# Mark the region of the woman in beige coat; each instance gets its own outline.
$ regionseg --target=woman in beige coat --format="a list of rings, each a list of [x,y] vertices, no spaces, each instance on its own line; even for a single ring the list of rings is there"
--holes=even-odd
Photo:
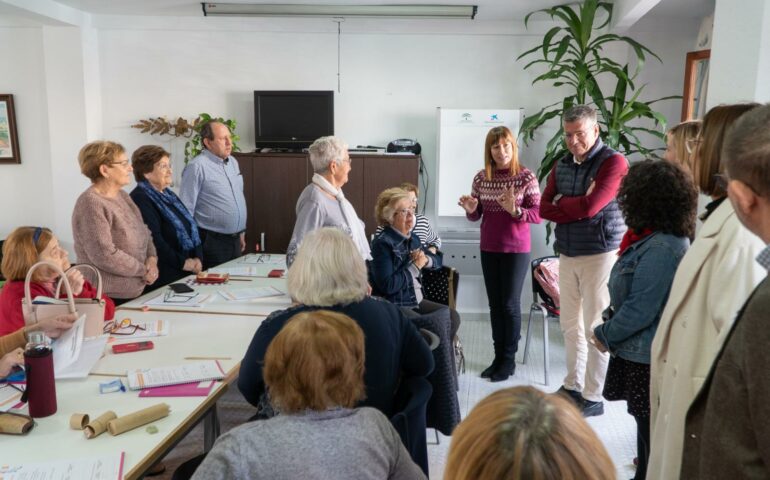
[[[710,110],[704,118],[700,136],[693,143],[695,147],[693,171],[696,183],[702,192],[712,198],[701,218],[704,222],[695,240],[678,267],[669,298],[662,316],[652,345],[651,384],[651,450],[646,479],[662,480],[679,478],[682,457],[685,417],[688,409],[703,383],[739,309],[753,289],[767,274],[755,260],[765,245],[741,225],[726,195],[726,185],[721,174],[723,170],[720,154],[725,130],[742,114],[758,104],[719,105]]]

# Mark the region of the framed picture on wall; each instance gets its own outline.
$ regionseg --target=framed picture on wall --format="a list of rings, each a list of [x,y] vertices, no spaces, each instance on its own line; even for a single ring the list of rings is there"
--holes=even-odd
[[[21,163],[14,107],[12,94],[0,94],[0,164],[17,164]]]

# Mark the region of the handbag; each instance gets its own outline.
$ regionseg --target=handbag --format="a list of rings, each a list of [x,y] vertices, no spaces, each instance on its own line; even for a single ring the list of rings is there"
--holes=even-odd
[[[102,278],[97,269],[90,265],[83,264],[71,267],[68,271],[74,268],[84,267],[92,269],[96,273],[97,283],[96,298],[74,298],[71,287],[64,271],[57,265],[51,262],[41,261],[32,266],[28,272],[25,281],[25,297],[22,301],[22,309],[25,321],[28,325],[36,323],[42,318],[70,313],[86,316],[84,328],[84,337],[102,336],[106,303],[102,298]],[[32,301],[30,284],[34,270],[41,266],[46,266],[52,268],[59,274],[60,278],[56,288],[55,297],[59,298],[62,283],[67,294],[67,302],[63,304],[36,304]]]

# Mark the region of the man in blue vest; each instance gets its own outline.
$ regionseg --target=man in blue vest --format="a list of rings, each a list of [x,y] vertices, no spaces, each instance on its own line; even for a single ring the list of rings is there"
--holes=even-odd
[[[616,259],[616,252],[626,229],[616,198],[621,181],[628,169],[628,163],[624,156],[605,145],[600,138],[596,111],[587,105],[576,105],[565,111],[563,118],[564,139],[569,154],[557,161],[547,180],[547,184],[541,198],[540,213],[542,218],[555,222],[556,249],[560,254],[560,323],[565,342],[567,373],[559,392],[572,398],[586,417],[604,414],[602,394],[609,355],[588,341],[595,327],[602,321],[601,314],[609,304],[607,284],[611,269]]]

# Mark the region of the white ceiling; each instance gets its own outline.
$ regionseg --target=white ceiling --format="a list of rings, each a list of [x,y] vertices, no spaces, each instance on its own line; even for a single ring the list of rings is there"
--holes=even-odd
[[[338,4],[372,5],[405,3],[438,4],[469,4],[478,6],[477,20],[522,20],[527,13],[559,4],[568,3],[569,0],[422,0],[410,2],[394,0],[293,0],[287,3],[274,0],[223,0],[228,3],[267,3]],[[59,3],[85,12],[97,14],[163,16],[202,16],[201,2],[193,0],[55,0]],[[713,12],[715,0],[663,0],[645,16],[669,20],[680,18],[696,18],[705,16]]]

